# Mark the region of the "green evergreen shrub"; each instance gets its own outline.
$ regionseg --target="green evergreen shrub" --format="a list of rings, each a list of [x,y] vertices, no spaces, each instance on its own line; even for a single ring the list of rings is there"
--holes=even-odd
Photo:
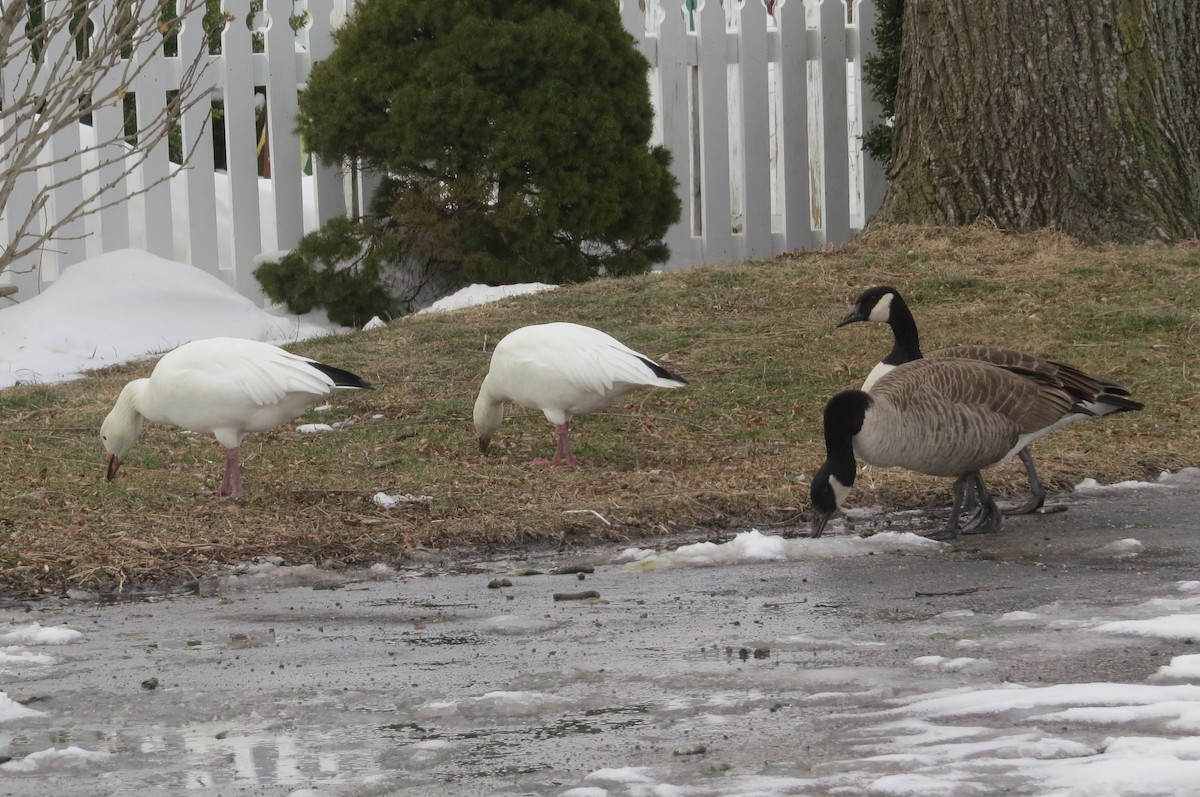
[[[622,26],[615,2],[604,0],[362,0],[336,34],[332,56],[314,65],[299,107],[298,128],[310,150],[331,162],[355,159],[390,176],[376,198],[409,255],[458,267],[466,281],[499,284],[516,281],[577,282],[602,274],[617,275],[643,273],[669,256],[662,238],[681,211],[666,149],[648,146],[654,119],[646,80],[647,64]]]
[[[331,321],[346,326],[362,326],[374,316],[389,318],[399,314],[398,302],[384,286],[380,276],[396,261],[402,259],[393,242],[386,241],[384,236],[374,235],[370,221],[354,222],[343,217],[333,219],[320,229],[303,237],[298,247],[277,261],[263,263],[254,272],[267,297],[286,304],[291,312],[304,314],[318,307],[324,308]]]

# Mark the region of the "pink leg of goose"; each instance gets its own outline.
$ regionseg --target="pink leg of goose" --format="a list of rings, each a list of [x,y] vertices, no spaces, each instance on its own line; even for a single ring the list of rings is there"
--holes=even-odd
[[[556,465],[565,464],[571,466],[576,466],[580,464],[578,459],[574,456],[571,450],[569,438],[570,422],[555,426],[557,440],[555,453],[552,459],[538,458],[531,460],[530,464],[537,465]]]
[[[217,491],[217,495],[229,495],[234,498],[241,498],[245,496],[240,476],[239,453],[239,448],[231,448],[226,451],[227,459],[222,481]]]
[[[575,466],[579,465],[579,461],[574,455],[571,449],[569,437],[570,426],[569,422],[556,426],[556,430],[558,437],[558,441],[555,455],[551,464],[566,464],[571,466]]]

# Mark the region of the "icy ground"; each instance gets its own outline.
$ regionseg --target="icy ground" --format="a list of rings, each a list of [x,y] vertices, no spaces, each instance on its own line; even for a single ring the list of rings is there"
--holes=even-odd
[[[785,539],[766,529],[713,540],[495,558],[419,553],[404,569],[349,573],[259,562],[201,583],[202,595],[110,606],[87,600],[14,604],[0,613],[0,793],[75,795],[536,795],[567,797],[684,797],[818,795],[1200,795],[1200,546],[1195,535],[1200,493],[1191,470],[1148,485],[1122,485],[1070,497],[1066,513],[1006,520],[1002,532],[941,545],[899,530],[863,538],[845,528],[819,540]],[[897,518],[864,515],[853,523],[891,528]],[[561,564],[587,564],[585,573],[551,571]]]

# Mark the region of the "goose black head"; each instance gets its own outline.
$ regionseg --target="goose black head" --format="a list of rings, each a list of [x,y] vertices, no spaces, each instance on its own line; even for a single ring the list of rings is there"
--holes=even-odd
[[[840,495],[849,490],[832,474],[830,463],[826,461],[817,472],[810,485],[810,496],[813,508],[811,523],[811,538],[820,537],[832,516],[836,513],[841,503]]]
[[[898,291],[890,286],[876,286],[868,289],[861,294],[855,302],[848,314],[836,326],[841,327],[856,322],[864,322],[869,321],[887,323],[891,318],[891,310],[894,303],[903,302]]]

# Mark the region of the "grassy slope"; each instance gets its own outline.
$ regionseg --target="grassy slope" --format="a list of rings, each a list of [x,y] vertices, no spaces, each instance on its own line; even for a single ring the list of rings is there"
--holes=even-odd
[[[295,563],[396,561],[408,545],[508,545],[598,535],[623,538],[687,527],[800,522],[808,515],[806,479],[824,458],[819,423],[824,400],[861,379],[891,344],[887,328],[872,324],[833,329],[861,289],[886,282],[900,287],[919,318],[926,350],[968,341],[1008,344],[1072,363],[1129,385],[1148,410],[1075,426],[1035,445],[1041,472],[1052,486],[1065,487],[1088,475],[1114,481],[1200,463],[1196,323],[1200,307],[1200,246],[1086,249],[1054,234],[1012,237],[981,229],[944,231],[903,228],[875,231],[842,250],[757,263],[591,283],[445,315],[410,317],[373,332],[308,342],[295,349],[371,378],[377,391],[336,397],[332,409],[301,421],[356,420],[335,434],[303,435],[288,427],[249,439],[242,449],[248,499],[240,504],[205,494],[218,482],[223,457],[211,439],[150,426],[114,484],[104,482],[98,426],[125,381],[149,373],[150,362],[112,368],[75,383],[0,390],[0,446],[10,474],[0,490],[0,589],[27,591],[187,579],[216,564],[276,553]],[[684,390],[644,392],[605,414],[578,419],[574,439],[584,467],[572,470],[528,466],[528,459],[552,452],[551,428],[541,415],[516,408],[500,429],[489,456],[479,455],[469,418],[493,343],[517,325],[573,319],[605,329],[650,356],[671,355],[672,367],[692,381]],[[877,468],[859,483],[851,503],[910,506],[948,501],[948,482]],[[432,502],[382,510],[369,500],[376,491],[432,496]],[[1023,474],[1015,463],[988,475],[1000,492],[1022,488]]]

